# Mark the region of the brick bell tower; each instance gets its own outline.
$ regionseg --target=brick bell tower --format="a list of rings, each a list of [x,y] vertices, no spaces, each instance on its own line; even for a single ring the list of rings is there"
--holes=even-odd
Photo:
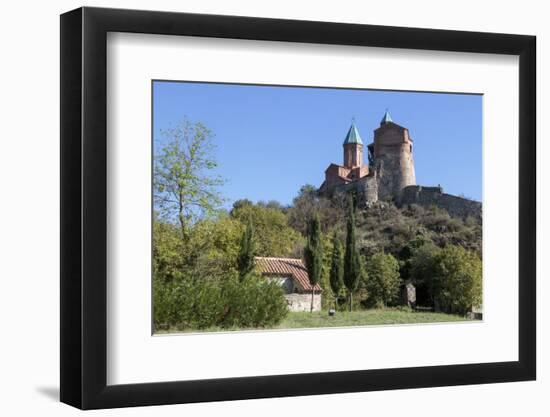
[[[360,136],[355,124],[355,121],[353,121],[343,143],[344,158],[344,166],[351,169],[363,166],[363,143]]]
[[[413,155],[413,141],[409,134],[408,129],[397,124],[393,121],[387,109],[378,127],[374,132],[374,141],[368,146],[369,156],[369,162],[372,166],[371,169],[376,173],[378,180],[378,189],[379,199],[383,200],[392,198],[398,201],[400,200],[402,189],[410,185],[416,185],[415,173]]]

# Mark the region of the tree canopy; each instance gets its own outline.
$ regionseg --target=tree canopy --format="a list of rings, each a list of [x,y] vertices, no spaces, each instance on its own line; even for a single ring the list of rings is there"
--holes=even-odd
[[[230,213],[231,218],[238,220],[244,224],[251,223],[253,227],[256,238],[256,247],[256,256],[287,257],[299,253],[299,246],[303,245],[303,240],[299,234],[288,225],[286,214],[279,209],[258,204],[252,204],[252,202],[239,200],[235,202],[233,208]]]
[[[435,301],[443,311],[464,314],[469,311],[472,307],[480,307],[482,300],[482,263],[480,258],[474,253],[456,245],[451,245],[444,248],[435,256],[434,263],[434,285]]]
[[[161,217],[178,220],[182,236],[186,236],[190,226],[199,219],[212,214],[220,207],[222,200],[218,187],[224,183],[223,179],[212,172],[218,166],[212,155],[214,147],[212,141],[213,133],[202,123],[193,123],[185,119],[176,127],[161,131],[164,140],[159,144],[154,160],[154,198],[155,206]]]
[[[368,259],[366,268],[368,272],[367,287],[370,303],[374,305],[381,305],[386,306],[390,303],[397,301],[401,282],[400,278],[398,261],[390,254],[379,252]]]

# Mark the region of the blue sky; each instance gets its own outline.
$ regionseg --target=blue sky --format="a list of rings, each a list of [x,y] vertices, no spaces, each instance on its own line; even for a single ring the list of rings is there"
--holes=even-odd
[[[221,191],[227,200],[226,207],[230,207],[233,201],[242,198],[258,201],[276,200],[284,204],[290,204],[301,186],[308,183],[319,187],[324,179],[324,171],[331,162],[342,164],[342,144],[353,117],[365,145],[372,142],[373,134],[387,107],[395,123],[408,128],[415,144],[414,155],[417,183],[423,185],[441,185],[446,192],[482,200],[482,96],[478,95],[404,92],[316,88],[306,88],[154,81],[153,86],[154,113],[153,118],[153,131],[156,148],[162,143],[161,129],[175,126],[185,117],[194,122],[201,121],[214,132],[215,156],[219,164],[217,173],[227,180]]]

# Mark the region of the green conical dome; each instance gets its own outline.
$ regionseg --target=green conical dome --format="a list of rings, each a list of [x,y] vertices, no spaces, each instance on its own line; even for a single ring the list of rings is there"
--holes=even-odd
[[[344,145],[349,144],[363,144],[362,140],[356,126],[354,122],[353,121],[343,143]]]
[[[389,110],[386,110],[384,115],[380,123],[382,125],[393,121],[388,111]]]

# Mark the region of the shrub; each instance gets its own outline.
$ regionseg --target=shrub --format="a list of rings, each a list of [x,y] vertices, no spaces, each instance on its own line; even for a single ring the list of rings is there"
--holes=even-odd
[[[153,318],[154,330],[156,331],[169,328],[171,324],[173,324],[177,321],[176,316],[177,312],[174,308],[177,304],[175,301],[175,295],[176,285],[172,282],[164,282],[156,276],[153,280]]]
[[[185,313],[181,318],[181,323],[188,327],[199,329],[205,329],[217,325],[224,312],[226,301],[223,296],[220,286],[216,281],[196,281],[184,287],[180,288],[180,298],[183,302],[180,305],[181,311]]]
[[[156,297],[154,306],[155,310],[155,323],[158,323],[158,328],[169,327],[175,327],[180,330],[195,329],[205,329],[217,325],[224,312],[224,301],[222,297],[221,289],[217,281],[207,280],[198,280],[186,279],[175,284],[161,285],[154,289]],[[161,296],[161,300],[156,298]]]
[[[224,315],[219,324],[222,328],[231,328],[235,327],[244,328],[248,328],[271,327],[276,325],[287,315],[288,311],[287,304],[282,290],[279,284],[275,282],[270,282],[258,275],[251,274],[241,281],[232,278],[226,281],[222,288],[225,304],[225,310]]]
[[[154,324],[155,330],[167,329],[173,327],[179,330],[199,330],[213,327],[230,328],[238,327],[243,328],[271,327],[279,323],[286,315],[288,310],[282,289],[276,282],[270,282],[260,276],[253,274],[248,274],[242,281],[235,273],[222,280],[186,279],[176,283],[167,283],[157,280],[153,281],[154,313]]]

